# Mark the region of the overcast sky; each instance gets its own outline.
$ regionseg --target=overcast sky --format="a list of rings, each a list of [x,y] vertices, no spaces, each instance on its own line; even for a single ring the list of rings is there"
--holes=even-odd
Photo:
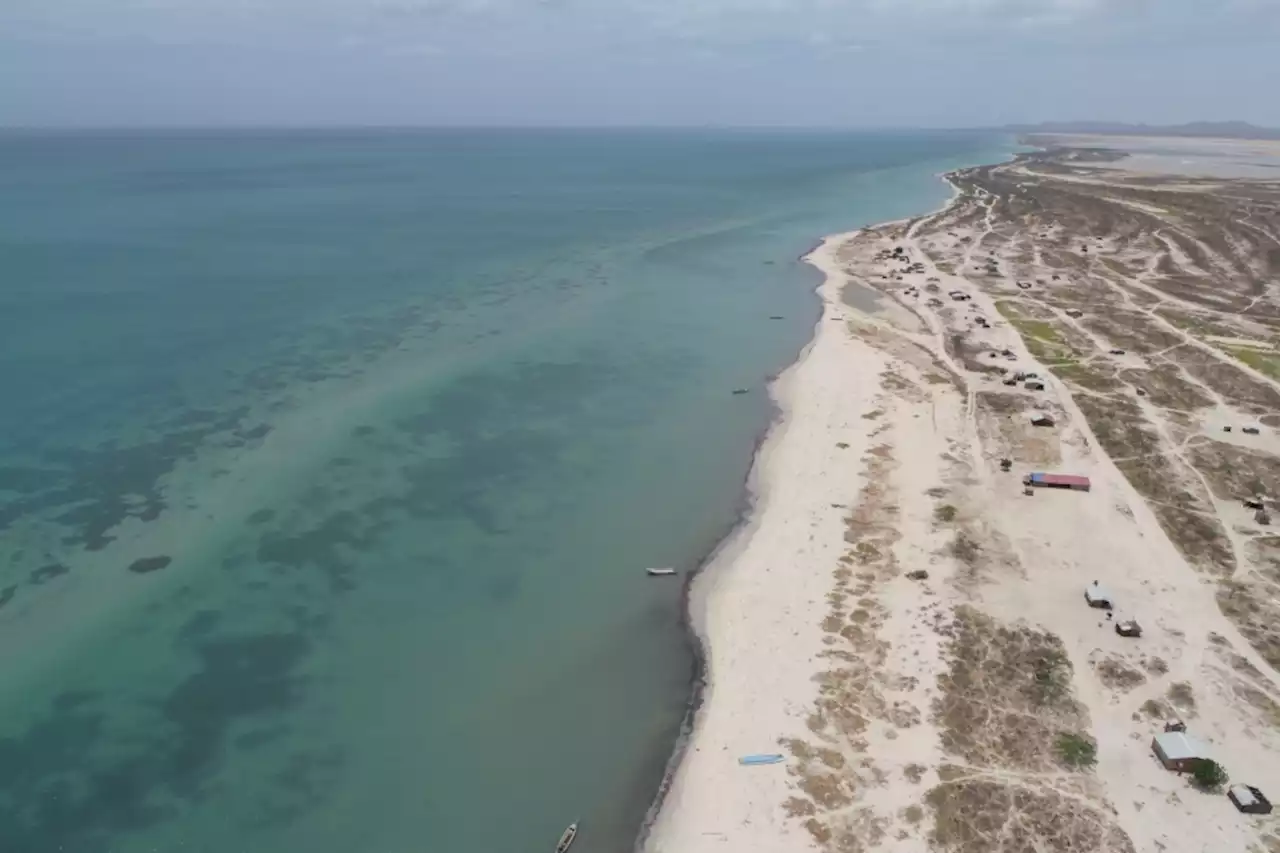
[[[976,126],[1050,119],[1096,118],[1164,123],[1233,119],[1280,126],[1280,0],[0,0],[0,125],[387,124]]]

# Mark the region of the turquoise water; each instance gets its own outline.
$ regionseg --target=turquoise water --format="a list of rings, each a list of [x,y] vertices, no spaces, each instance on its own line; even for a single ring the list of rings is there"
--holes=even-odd
[[[816,314],[815,273],[795,260],[822,234],[932,209],[948,194],[935,172],[1004,155],[1004,140],[975,135],[700,132],[364,132],[0,135],[0,703],[0,848],[6,851],[315,853],[550,850],[565,823],[581,817],[580,853],[626,850],[657,788],[688,700],[693,663],[680,623],[680,583],[646,579],[648,565],[694,566],[734,522],[753,445],[771,415],[764,385],[808,340]]]

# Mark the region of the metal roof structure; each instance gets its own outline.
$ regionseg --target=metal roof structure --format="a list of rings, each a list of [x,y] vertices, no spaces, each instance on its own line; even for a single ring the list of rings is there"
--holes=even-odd
[[[1114,600],[1106,589],[1104,588],[1095,581],[1085,588],[1085,598],[1091,602],[1102,602],[1113,603]]]
[[[1252,790],[1249,786],[1243,785],[1234,785],[1229,788],[1229,793],[1238,804],[1244,806],[1252,805],[1260,801],[1254,795]]]
[[[1087,476],[1079,475],[1044,473],[1036,472],[1029,475],[1030,484],[1037,485],[1081,488],[1088,490],[1092,484]]]
[[[1201,758],[1207,758],[1207,750],[1199,741],[1183,732],[1164,732],[1156,735],[1155,740],[1160,751],[1166,760],[1174,761]]]

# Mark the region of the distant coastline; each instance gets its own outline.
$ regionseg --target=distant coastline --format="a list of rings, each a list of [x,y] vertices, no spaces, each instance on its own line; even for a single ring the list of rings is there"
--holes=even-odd
[[[1011,124],[999,129],[1006,132],[1025,135],[1104,135],[1121,136],[1176,137],[1269,140],[1280,139],[1280,129],[1263,127],[1240,121],[1209,122],[1205,121],[1168,125],[1098,121],[1064,121],[1033,124]]]

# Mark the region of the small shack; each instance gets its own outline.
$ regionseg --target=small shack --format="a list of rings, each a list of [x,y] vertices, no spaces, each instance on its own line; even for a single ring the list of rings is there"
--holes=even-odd
[[[1228,790],[1228,796],[1239,811],[1252,814],[1269,814],[1272,810],[1272,806],[1268,798],[1256,787],[1245,785],[1233,785]]]
[[[1024,479],[1024,483],[1029,486],[1047,488],[1069,489],[1090,492],[1091,483],[1088,477],[1080,475],[1040,473],[1031,473]]]
[[[1263,526],[1269,525],[1272,519],[1266,509],[1258,509],[1255,514],[1254,518],[1256,523]]]
[[[1259,435],[1260,431],[1259,427],[1255,426],[1244,426],[1241,430],[1242,433],[1249,435]]]
[[[1098,608],[1108,610],[1113,609],[1113,598],[1096,580],[1085,588],[1084,596],[1090,607]]]
[[[1140,637],[1142,633],[1142,629],[1140,625],[1136,620],[1128,619],[1129,620],[1116,621],[1115,628],[1116,633],[1123,637],[1136,638]]]
[[[1051,415],[1043,412],[1031,412],[1028,417],[1030,424],[1037,427],[1054,427],[1055,421]]]
[[[1166,769],[1180,773],[1193,771],[1198,763],[1208,759],[1207,750],[1195,739],[1184,732],[1164,732],[1154,736],[1152,743],[1153,752]]]
[[[1035,379],[1025,381],[1024,386],[1025,389],[1035,391],[1041,391],[1045,390],[1045,385],[1041,380]]]

